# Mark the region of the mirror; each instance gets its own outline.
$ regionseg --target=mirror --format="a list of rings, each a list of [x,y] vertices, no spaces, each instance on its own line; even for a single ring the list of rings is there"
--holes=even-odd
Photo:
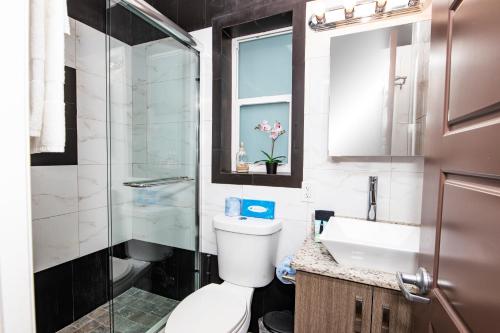
[[[346,35],[332,37],[330,43],[330,100],[329,123],[329,156],[411,156],[422,155],[422,144],[427,106],[430,41],[430,21],[421,21],[392,27]]]

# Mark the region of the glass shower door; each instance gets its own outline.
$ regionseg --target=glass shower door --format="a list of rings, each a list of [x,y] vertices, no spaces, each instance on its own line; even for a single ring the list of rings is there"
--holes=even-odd
[[[108,10],[108,28],[111,36],[108,41],[108,174],[109,182],[111,263],[110,275],[111,285],[111,326],[114,332],[156,332],[163,327],[170,313],[180,301],[198,287],[197,265],[198,233],[198,141],[199,116],[198,112],[199,52],[180,43],[166,32],[158,29],[149,22],[122,7],[118,4]]]

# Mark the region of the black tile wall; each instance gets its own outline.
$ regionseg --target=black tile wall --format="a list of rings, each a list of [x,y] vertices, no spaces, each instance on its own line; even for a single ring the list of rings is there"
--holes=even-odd
[[[36,272],[34,281],[35,289],[36,323],[36,329],[37,333],[52,333],[64,327],[73,322],[73,280],[72,263],[68,262],[37,273]]]
[[[251,7],[256,7],[277,2],[274,0],[255,0],[251,1],[245,0],[145,0],[167,17],[187,31],[192,31],[212,26],[212,19],[223,14],[233,13]],[[108,16],[109,20],[109,34],[114,37],[130,45],[134,45],[166,37],[164,34],[145,22],[118,4],[111,8]],[[106,0],[67,0],[69,16],[102,32],[106,32]],[[283,0],[291,3],[304,2],[307,0]]]
[[[78,319],[107,301],[108,261],[108,250],[105,249],[57,266],[35,273],[34,277],[35,285],[35,300],[37,333],[53,333]]]
[[[108,16],[108,34],[113,37],[127,44],[132,45],[133,43],[133,38],[132,34],[133,28],[133,18],[136,15],[132,15],[127,9],[120,5],[116,5],[109,10]]]
[[[77,259],[73,261],[74,305],[74,315],[75,319],[82,317],[93,310],[98,306],[105,303],[108,299],[109,281],[109,274],[108,270],[109,264],[108,258],[109,258],[108,250],[105,249]]]
[[[104,33],[106,30],[106,10],[107,0],[67,0],[68,14],[71,17],[91,27]]]
[[[77,128],[76,85],[76,70],[73,68],[65,66],[65,81],[64,94],[65,110],[66,132],[66,144],[64,153],[47,153],[31,154],[31,166],[71,165],[76,165],[78,160],[77,135]]]
[[[183,0],[178,2],[178,21],[177,23],[187,31],[192,31],[201,29],[206,27],[207,25],[205,21],[205,0]]]
[[[217,255],[206,254],[202,253],[201,256],[201,261],[200,284],[201,287],[205,286],[211,283],[221,284],[224,281],[219,277],[218,268],[218,261]]]

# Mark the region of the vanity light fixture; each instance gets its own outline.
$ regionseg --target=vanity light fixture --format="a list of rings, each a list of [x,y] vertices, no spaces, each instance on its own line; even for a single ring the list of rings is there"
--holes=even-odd
[[[344,0],[343,5],[325,9],[319,7],[309,20],[309,25],[312,30],[321,31],[332,29],[343,26],[352,24],[361,23],[407,14],[421,12],[425,7],[425,0]]]

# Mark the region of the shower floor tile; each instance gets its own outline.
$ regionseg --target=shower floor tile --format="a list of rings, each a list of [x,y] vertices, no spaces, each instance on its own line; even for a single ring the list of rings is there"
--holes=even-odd
[[[133,287],[122,294],[113,299],[113,307],[114,313],[113,317],[115,333],[146,333],[159,322],[170,314],[179,302],[174,300]],[[101,333],[110,332],[110,323],[109,304],[106,303],[85,316],[81,318],[59,331],[57,333]]]

